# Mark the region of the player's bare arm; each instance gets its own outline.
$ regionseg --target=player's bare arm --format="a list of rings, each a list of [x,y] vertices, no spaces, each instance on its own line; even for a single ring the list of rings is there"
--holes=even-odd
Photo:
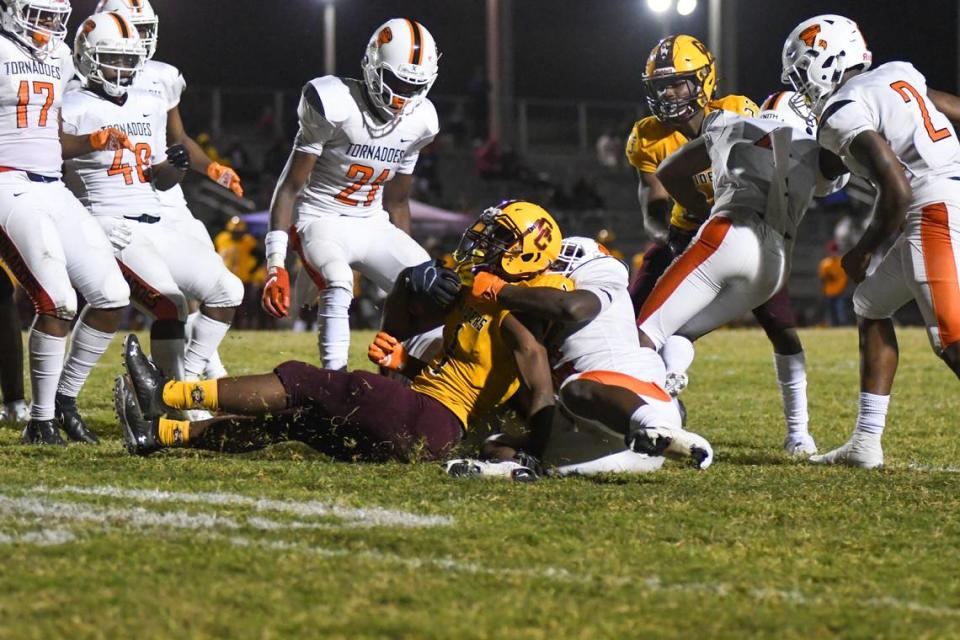
[[[178,144],[182,145],[188,150],[190,161],[190,167],[195,171],[207,176],[222,186],[231,190],[239,197],[243,197],[243,191],[239,177],[233,169],[212,161],[195,140],[186,133],[179,110],[179,106],[175,106],[167,112],[167,143],[171,146]]]
[[[384,209],[388,212],[391,222],[397,227],[409,235],[411,231],[410,197],[413,183],[413,174],[397,174],[394,178],[386,183],[384,187],[383,198]]]
[[[145,172],[156,189],[160,191],[166,191],[178,184],[183,180],[190,166],[190,160],[189,153],[184,145],[176,144],[166,150],[167,159],[148,168]]]
[[[511,348],[519,370],[521,380],[529,391],[529,412],[527,417],[530,433],[526,449],[534,456],[541,456],[549,438],[555,407],[554,392],[550,368],[546,349],[525,324],[512,314],[504,318],[502,325],[503,336]]]
[[[927,88],[927,96],[933,103],[937,110],[944,114],[951,122],[955,127],[960,125],[960,97],[950,93]]]
[[[695,218],[706,219],[709,214],[710,207],[705,195],[696,189],[693,176],[710,168],[710,161],[705,142],[701,137],[688,143],[666,159],[657,170],[656,175],[668,193]]]
[[[862,282],[873,253],[900,228],[905,218],[907,208],[912,199],[912,190],[900,161],[887,142],[878,132],[868,130],[857,135],[850,144],[849,151],[853,158],[864,167],[870,180],[878,189],[877,203],[873,219],[858,243],[842,259],[842,267],[855,282]]]
[[[411,267],[403,270],[399,275],[385,302],[382,326],[382,331],[401,341],[425,332],[442,325],[446,312],[445,308],[432,300],[425,294],[419,293],[413,283],[415,272],[419,267]]]
[[[668,232],[672,203],[669,194],[655,173],[639,171],[640,185],[638,194],[643,211],[645,229],[651,234],[658,237],[666,237]]]
[[[593,319],[601,312],[601,302],[593,292],[583,290],[565,291],[551,287],[522,287],[507,284],[500,290],[497,299],[501,306],[512,311],[531,314],[547,320],[568,323],[583,323]]]

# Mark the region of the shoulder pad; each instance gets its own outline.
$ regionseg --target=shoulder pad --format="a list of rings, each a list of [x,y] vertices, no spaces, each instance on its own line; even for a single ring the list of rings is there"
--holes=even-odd
[[[707,104],[706,111],[722,110],[729,111],[750,117],[755,117],[759,115],[760,110],[757,104],[748,97],[741,95],[727,95],[712,101]]]
[[[332,123],[341,122],[349,116],[349,108],[354,102],[347,85],[337,76],[323,76],[309,81],[303,88],[303,95],[308,104],[319,114]]]

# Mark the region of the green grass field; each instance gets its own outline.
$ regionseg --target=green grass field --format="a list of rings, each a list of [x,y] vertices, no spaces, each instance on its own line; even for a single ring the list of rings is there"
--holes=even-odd
[[[447,478],[437,465],[353,465],[330,462],[302,446],[280,445],[254,455],[232,456],[181,450],[141,459],[125,455],[112,413],[111,382],[119,370],[119,339],[86,386],[80,403],[105,445],[61,449],[20,447],[15,429],[0,427],[0,638],[381,638],[746,638],[960,638],[960,482],[957,381],[931,353],[922,331],[900,331],[902,359],[885,437],[886,468],[879,471],[811,467],[781,454],[782,423],[769,346],[760,331],[722,331],[702,341],[686,393],[690,428],[711,439],[717,461],[706,473],[670,463],[660,472],[633,478],[545,479],[531,485]],[[856,339],[854,330],[802,331],[808,358],[812,430],[822,451],[844,442],[855,420],[857,391]],[[314,335],[233,333],[221,350],[231,373],[261,372],[289,356],[316,361]],[[369,334],[355,335],[354,361],[359,367]]]

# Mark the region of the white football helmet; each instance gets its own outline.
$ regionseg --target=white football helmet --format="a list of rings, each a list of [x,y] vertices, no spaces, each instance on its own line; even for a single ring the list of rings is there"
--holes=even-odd
[[[551,266],[549,270],[568,276],[578,268],[587,262],[610,255],[609,251],[602,245],[588,237],[571,236],[563,239],[558,256]]]
[[[147,58],[152,59],[156,51],[158,41],[159,19],[149,0],[100,0],[94,13],[109,12],[114,12],[125,16],[137,29],[147,51]]]
[[[110,96],[117,97],[124,95],[142,68],[146,57],[146,50],[135,27],[126,17],[118,13],[108,12],[95,14],[83,22],[77,32],[74,47],[74,60],[78,71],[85,79],[87,87],[92,83],[102,85],[104,92]]]
[[[375,105],[396,118],[411,112],[422,102],[438,75],[438,62],[440,55],[435,42],[429,31],[419,23],[408,19],[394,18],[381,25],[372,35],[361,63],[365,82],[370,96]]]
[[[791,86],[806,98],[815,114],[819,115],[828,99],[837,89],[845,71],[859,65],[866,71],[872,63],[872,53],[868,50],[865,40],[856,23],[849,19],[838,15],[821,15],[804,21],[797,26],[786,39],[782,54],[782,82]]]
[[[15,39],[30,49],[41,59],[50,54],[67,36],[67,23],[72,10],[70,0],[0,0],[0,26]]]
[[[806,131],[811,136],[816,136],[817,120],[802,94],[792,91],[779,91],[767,97],[761,105],[760,119],[772,119]]]

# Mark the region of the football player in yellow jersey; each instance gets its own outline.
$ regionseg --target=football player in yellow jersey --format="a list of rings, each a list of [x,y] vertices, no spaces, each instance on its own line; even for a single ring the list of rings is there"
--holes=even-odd
[[[251,436],[244,441],[252,447],[283,439],[298,439],[338,459],[387,460],[440,459],[459,442],[472,419],[509,400],[523,382],[528,392],[528,422],[533,433],[533,452],[546,441],[554,410],[553,386],[545,348],[515,315],[462,294],[460,272],[467,279],[480,270],[488,270],[509,282],[563,286],[567,279],[541,275],[558,255],[562,239],[558,225],[548,212],[533,203],[513,201],[486,210],[464,235],[456,254],[457,272],[429,262],[404,270],[387,299],[383,329],[369,351],[379,365],[390,365],[402,340],[437,326],[445,326],[443,351],[421,369],[410,388],[396,380],[365,371],[322,370],[302,362],[285,362],[268,374],[195,382],[167,381],[143,355],[134,335],[126,339],[123,353],[129,376],[117,378],[116,406],[129,452],[144,456],[164,446],[189,445],[220,449],[224,437]],[[163,418],[167,410],[192,407],[239,414],[194,423]]]
[[[631,296],[637,314],[659,278],[675,257],[685,250],[703,222],[670,200],[668,193],[655,175],[658,166],[685,143],[699,136],[705,115],[718,108],[753,117],[759,114],[758,106],[746,96],[731,95],[715,99],[717,76],[714,56],[699,40],[687,35],[675,35],[662,39],[649,54],[643,77],[644,89],[652,115],[636,122],[627,143],[626,156],[639,173],[641,193],[646,189],[644,220],[646,229],[662,240],[646,251],[639,271],[631,286]],[[783,449],[793,455],[816,454],[816,446],[808,431],[805,359],[786,285],[768,301],[752,312],[774,346],[774,362],[788,430]],[[667,388],[673,396],[683,390],[687,383],[686,370],[693,358],[693,345],[683,337],[669,339],[662,352],[667,370]],[[713,203],[712,173],[707,170],[694,176],[695,186]]]

